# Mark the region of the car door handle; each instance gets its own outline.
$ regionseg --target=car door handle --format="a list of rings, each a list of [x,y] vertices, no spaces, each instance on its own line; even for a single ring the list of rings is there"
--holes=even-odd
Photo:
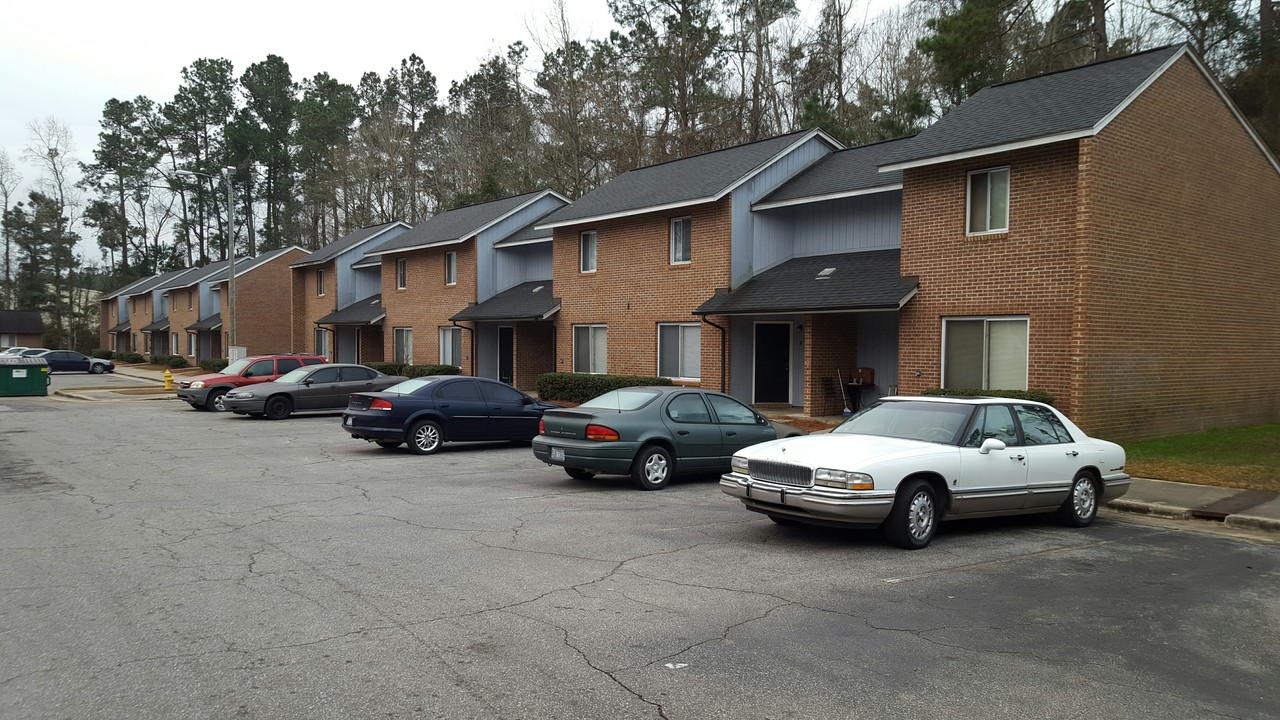
[[[1067,456],[1075,457],[1079,455],[1078,451],[1073,450],[1065,452]]]
[[[734,437],[737,435],[736,431],[728,431],[724,434],[728,437]]]
[[[681,436],[687,436],[690,434],[689,431],[685,430],[680,430],[676,433]]]
[[[1017,461],[1021,461],[1025,459],[1025,455],[1021,454],[1016,454],[1018,455],[1011,455],[1009,458]]]

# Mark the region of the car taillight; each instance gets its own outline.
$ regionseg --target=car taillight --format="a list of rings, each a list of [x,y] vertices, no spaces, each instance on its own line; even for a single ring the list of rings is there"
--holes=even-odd
[[[390,411],[393,407],[392,403],[388,400],[380,398],[374,398],[370,405],[370,410],[381,410]]]
[[[616,441],[620,439],[620,435],[617,431],[605,426],[594,424],[589,424],[586,428],[586,437],[588,440],[601,441]]]
[[[538,425],[538,432],[541,436],[546,434],[545,428],[545,424],[544,420],[540,419]]]

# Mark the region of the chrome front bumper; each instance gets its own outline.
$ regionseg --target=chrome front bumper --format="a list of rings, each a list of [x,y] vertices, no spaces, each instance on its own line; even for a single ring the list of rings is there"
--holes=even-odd
[[[857,527],[875,526],[881,524],[890,512],[894,499],[893,491],[852,491],[821,487],[804,487],[784,485],[757,480],[737,473],[729,473],[721,476],[720,485],[723,492],[741,500],[748,509],[767,514],[787,517],[818,523]]]

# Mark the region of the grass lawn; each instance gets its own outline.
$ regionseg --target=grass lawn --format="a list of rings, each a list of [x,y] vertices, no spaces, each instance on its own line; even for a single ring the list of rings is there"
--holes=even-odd
[[[1127,470],[1132,476],[1217,486],[1280,492],[1280,423],[1218,430],[1123,444],[1127,453]]]

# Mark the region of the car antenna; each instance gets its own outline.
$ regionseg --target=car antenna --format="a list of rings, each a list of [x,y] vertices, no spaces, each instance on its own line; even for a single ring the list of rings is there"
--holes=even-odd
[[[848,399],[846,393],[846,388],[843,382],[841,372],[839,368],[837,368],[838,383],[844,404],[843,417],[847,418],[851,416],[852,412],[849,406]]]

